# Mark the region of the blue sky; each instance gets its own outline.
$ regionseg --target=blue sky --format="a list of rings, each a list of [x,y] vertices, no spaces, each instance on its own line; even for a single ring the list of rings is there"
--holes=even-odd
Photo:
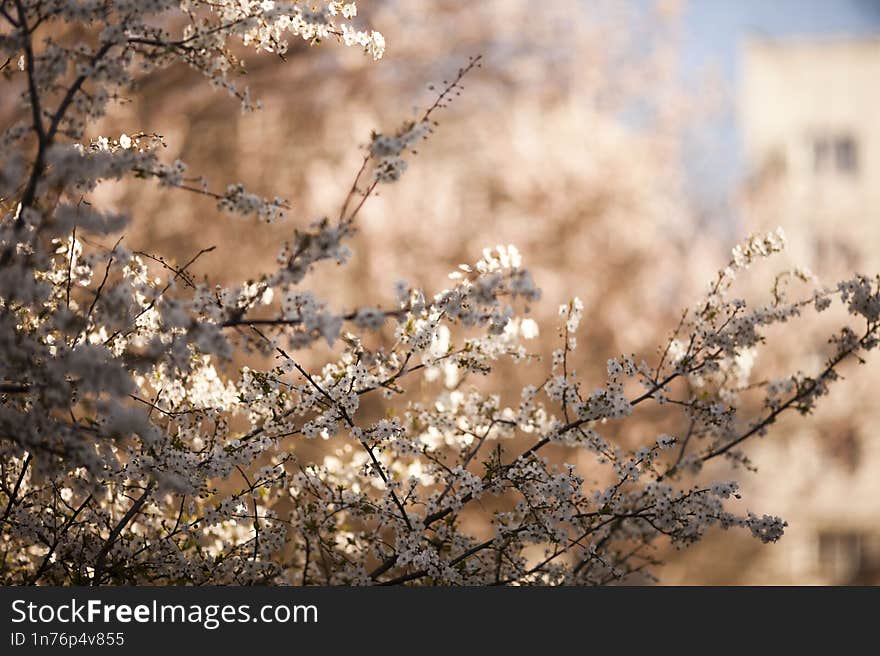
[[[880,0],[689,0],[684,13],[683,74],[687,80],[699,79],[699,72],[710,68],[721,73],[729,88],[729,101],[734,102],[738,77],[738,50],[741,40],[748,35],[762,35],[770,37],[819,36],[850,34],[880,34]],[[720,202],[736,181],[739,173],[739,143],[734,106],[729,106],[727,111],[702,130],[690,152],[694,184],[702,199],[712,204]]]

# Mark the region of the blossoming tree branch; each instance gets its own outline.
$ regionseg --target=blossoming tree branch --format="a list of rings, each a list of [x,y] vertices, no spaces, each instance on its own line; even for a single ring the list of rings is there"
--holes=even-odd
[[[460,91],[462,78],[481,61],[475,57],[437,90],[436,101],[394,133],[374,134],[352,183],[340,188],[340,207],[279,244],[277,267],[237,286],[221,287],[197,279],[190,269],[213,249],[194,243],[192,257],[180,265],[160,255],[125,248],[121,236],[132,217],[109,211],[91,198],[100,182],[124,179],[150,185],[171,204],[178,193],[209,196],[220,211],[251,222],[284,220],[292,207],[283,197],[262,198],[237,181],[216,189],[178,161],[162,161],[163,136],[138,132],[102,138],[89,130],[140,76],[184,63],[251,111],[260,109],[237,80],[242,46],[284,57],[291,39],[355,46],[377,61],[386,47],[381,33],[361,28],[354,3],[253,0],[0,0],[0,62],[6,94],[16,94],[20,110],[0,138],[0,577],[4,584],[604,584],[650,573],[660,544],[691,545],[710,530],[743,528],[765,543],[782,537],[785,521],[761,512],[734,513],[729,506],[738,483],[706,476],[715,460],[750,467],[744,449],[786,412],[809,414],[846,365],[877,346],[880,326],[878,279],[859,276],[790,300],[776,286],[762,306],[751,307],[731,295],[733,280],[753,263],[783,249],[782,234],[754,235],[737,248],[702,298],[685,312],[656,357],[616,356],[599,365],[606,382],[589,390],[572,365],[585,309],[577,298],[561,306],[558,347],[539,378],[509,401],[491,392],[497,362],[536,363],[524,344],[539,328],[525,315],[540,293],[514,247],[487,248],[476,263],[452,273],[447,288],[427,291],[399,282],[392,306],[344,308],[310,290],[310,282],[348,260],[360,210],[379,186],[399,181],[415,144],[433,134],[436,115]],[[768,328],[826,308],[840,302],[852,317],[831,339],[826,363],[817,371],[757,382],[749,379],[749,359]],[[632,449],[607,436],[642,407],[661,406],[681,430],[631,436],[641,444]],[[312,461],[297,456],[297,443],[318,439],[334,446]],[[367,397],[376,397],[386,410],[379,420],[361,407]],[[335,355],[319,368],[313,362],[328,345]],[[759,403],[742,403],[744,393],[759,394]]]

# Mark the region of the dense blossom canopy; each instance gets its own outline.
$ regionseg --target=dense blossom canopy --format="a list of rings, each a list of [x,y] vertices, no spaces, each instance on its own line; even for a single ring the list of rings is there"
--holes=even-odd
[[[378,186],[400,180],[415,144],[433,134],[435,116],[459,90],[461,80],[481,59],[473,58],[438,90],[437,101],[394,133],[374,134],[339,211],[296,231],[279,250],[276,269],[232,287],[211,286],[188,272],[207,247],[180,266],[156,254],[126,249],[119,238],[130,218],[91,203],[90,194],[104,181],[139,177],[173,202],[174,190],[212,197],[221,211],[252,221],[281,221],[291,210],[286,199],[257,197],[237,182],[218,192],[179,161],[162,161],[163,136],[144,133],[92,138],[88,128],[143,74],[183,62],[238,99],[245,111],[259,108],[237,81],[243,46],[283,56],[291,38],[356,46],[378,60],[386,47],[381,33],[355,28],[355,3],[203,0],[150,1],[0,0],[0,55],[6,87],[21,95],[21,120],[3,131],[0,171],[0,510],[3,582],[36,584],[180,583],[425,584],[601,584],[649,572],[658,540],[686,547],[714,527],[744,527],[765,543],[779,539],[786,523],[778,517],[728,509],[737,482],[705,480],[703,464],[721,458],[749,466],[741,447],[750,437],[763,435],[783,411],[810,412],[844,363],[877,346],[880,323],[878,280],[859,276],[791,301],[777,284],[766,305],[750,307],[730,294],[735,278],[754,262],[784,248],[781,232],[752,236],[738,248],[699,301],[686,311],[654,364],[628,354],[607,359],[604,384],[588,390],[570,364],[588,308],[575,298],[560,308],[559,343],[544,374],[510,403],[470,381],[484,375],[491,390],[493,364],[502,359],[527,364],[536,359],[526,346],[540,328],[525,314],[541,295],[515,247],[498,245],[450,275],[449,287],[433,293],[399,282],[393,306],[346,309],[308,289],[309,278],[348,260],[359,211]],[[831,353],[821,371],[753,383],[750,364],[767,328],[827,308],[836,297],[854,318],[831,339]],[[631,450],[602,435],[649,403],[682,417],[680,435],[657,429]],[[299,440],[327,440],[331,447],[316,461],[296,456]],[[575,449],[592,455],[588,472],[547,454]],[[321,368],[307,368],[300,354],[329,346],[336,355]],[[380,419],[360,408],[366,395],[382,396],[388,412]],[[753,416],[742,417],[740,395],[757,391],[763,399]],[[236,370],[231,361],[244,354],[254,363]]]

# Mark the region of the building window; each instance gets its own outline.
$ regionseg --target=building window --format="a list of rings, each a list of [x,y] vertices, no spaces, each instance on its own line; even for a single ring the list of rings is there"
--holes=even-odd
[[[873,532],[838,530],[821,530],[817,535],[818,545],[819,569],[829,583],[840,585],[877,585],[880,581],[880,534]]]
[[[854,174],[857,170],[858,166],[857,149],[855,140],[851,137],[843,137],[836,140],[835,145],[835,161],[838,170],[848,174]]]
[[[830,173],[834,172],[844,175],[855,175],[858,170],[858,144],[854,137],[850,135],[843,134],[830,136],[826,135],[820,136],[813,139],[813,152],[814,170],[818,173]]]

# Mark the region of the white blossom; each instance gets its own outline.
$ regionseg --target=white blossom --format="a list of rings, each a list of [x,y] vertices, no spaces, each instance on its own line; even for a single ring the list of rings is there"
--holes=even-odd
[[[184,63],[255,111],[259,106],[231,73],[240,69],[236,44],[284,55],[292,38],[357,46],[378,60],[386,47],[380,32],[352,27],[356,3],[258,0],[120,0],[111,12],[97,2],[17,3],[17,36],[0,39],[0,54],[18,64],[5,81],[30,120],[7,129],[0,158],[0,497],[4,583],[61,584],[442,584],[596,584],[628,579],[653,564],[650,547],[661,539],[687,547],[715,528],[745,528],[764,543],[777,541],[787,524],[777,516],[731,513],[726,503],[740,494],[738,481],[706,481],[702,469],[709,462],[749,465],[744,449],[751,438],[765,435],[783,411],[808,414],[839,378],[842,364],[878,346],[880,280],[859,275],[797,301],[787,301],[777,285],[765,306],[730,298],[731,282],[753,263],[783,249],[782,233],[752,236],[738,248],[650,365],[631,354],[597,359],[576,350],[591,328],[583,301],[575,298],[560,307],[559,343],[546,363],[520,343],[538,337],[539,325],[525,313],[542,295],[515,246],[498,244],[449,275],[445,289],[396,284],[390,308],[366,285],[356,308],[343,310],[323,279],[329,265],[349,262],[360,209],[380,184],[400,180],[417,143],[433,134],[433,113],[447,104],[480,58],[469,60],[424,113],[396,130],[374,134],[337,219],[320,218],[278,245],[275,269],[234,284],[214,285],[191,271],[210,246],[182,264],[136,250],[111,237],[140,216],[138,206],[119,212],[100,204],[95,190],[103,181],[154,181],[155,194],[194,193],[210,198],[221,211],[252,221],[280,221],[291,208],[282,197],[263,198],[236,181],[215,191],[182,161],[164,157],[164,138],[130,129],[118,137],[83,137],[142,74]],[[852,319],[831,338],[827,362],[819,371],[786,373],[756,384],[752,371],[768,330],[825,308],[836,298]],[[494,375],[499,365],[530,365],[536,378],[510,399]],[[662,418],[663,434],[636,419],[647,405]],[[74,23],[47,40],[35,26]],[[756,404],[739,402],[748,390],[759,395]]]

